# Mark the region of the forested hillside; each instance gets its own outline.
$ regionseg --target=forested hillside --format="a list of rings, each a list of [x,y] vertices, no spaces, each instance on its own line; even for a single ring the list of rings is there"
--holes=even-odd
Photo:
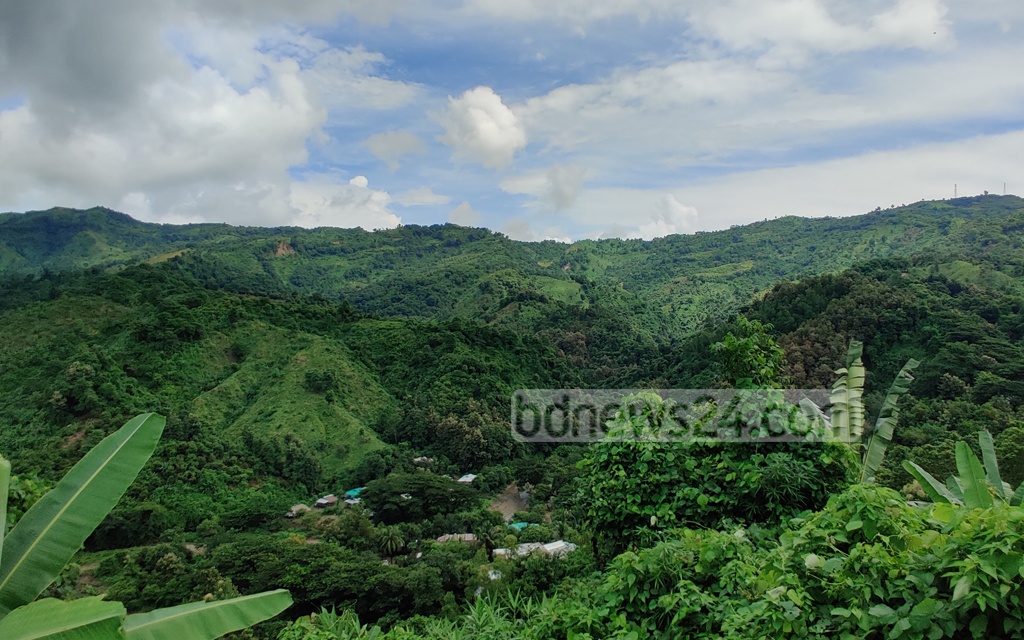
[[[995,461],[1011,489],[1024,480],[1024,200],[987,196],[931,202],[844,219],[779,219],[721,232],[644,241],[516,242],[488,231],[447,225],[379,231],[150,225],[104,209],[0,214],[0,451],[13,462],[12,519],[16,518],[88,450],[132,415],[153,410],[169,418],[159,446],[138,479],[48,595],[71,598],[103,591],[135,611],[284,587],[296,599],[289,620],[326,608],[349,609],[394,637],[679,637],[763,637],[792,632],[815,638],[870,631],[894,637],[949,637],[981,626],[978,605],[955,586],[967,570],[950,557],[994,552],[969,533],[1003,527],[979,510],[952,518],[905,504],[931,496],[902,463],[911,460],[940,479],[962,473],[960,443]],[[828,443],[779,447],[645,442],[576,446],[527,445],[511,438],[508,401],[515,388],[787,386],[829,388],[857,340],[864,342],[866,416],[899,406],[898,425],[871,485],[862,485],[862,450]],[[350,490],[359,502],[285,516],[292,507]],[[332,619],[328,613],[287,626],[284,638],[315,638]],[[648,413],[619,415],[617,428],[649,430],[664,415],[648,405]],[[888,386],[911,357],[913,382],[888,405]],[[1024,593],[1019,572],[1008,578],[971,596]],[[566,543],[557,554],[508,554],[523,545]],[[332,637],[368,637],[349,613]],[[888,573],[903,565],[935,575],[900,581]],[[1000,624],[1018,625],[1008,601],[996,603]],[[932,544],[946,544],[948,558],[913,555]],[[271,638],[286,625],[280,620],[255,632]],[[473,534],[470,541],[434,542],[443,534]],[[896,634],[901,617],[916,626]]]
[[[542,337],[566,354],[588,384],[606,386],[664,382],[636,367],[711,320],[723,320],[780,280],[840,270],[865,260],[923,253],[990,255],[997,271],[1019,254],[1024,222],[1024,201],[1014,196],[982,196],[924,203],[847,218],[781,218],[719,232],[671,236],[650,241],[587,240],[569,244],[516,242],[493,232],[447,225],[430,227],[409,226],[371,233],[356,229],[241,228],[222,225],[157,225],[142,223],[105,209],[78,211],[59,209],[0,217],[0,273],[30,273],[86,267],[114,269],[142,261],[163,262],[207,284],[224,290],[280,296],[295,293],[349,303],[364,313],[438,320],[463,318]]]

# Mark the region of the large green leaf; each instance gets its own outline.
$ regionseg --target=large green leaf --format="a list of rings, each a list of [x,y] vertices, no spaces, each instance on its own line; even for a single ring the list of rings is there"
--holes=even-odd
[[[143,414],[131,420],[120,429],[103,440],[80,460],[56,486],[33,506],[19,521],[5,541],[4,555],[0,561],[0,617],[33,600],[51,583],[92,532],[112,509],[152,454],[163,430],[166,419],[156,414]]]
[[[862,400],[865,371],[861,358],[863,345],[860,341],[851,340],[847,356],[847,366],[835,372],[839,375],[830,397],[831,405],[831,423],[836,438],[843,442],[851,442],[862,435],[864,420],[864,410]]]
[[[864,454],[862,468],[861,482],[871,482],[884,459],[887,448],[891,443],[899,415],[898,399],[907,392],[914,379],[910,372],[920,364],[918,360],[910,359],[902,368],[892,383],[883,403]]]
[[[984,469],[978,458],[966,443],[961,441],[956,443],[956,460],[959,478],[963,488],[964,498],[964,504],[970,508],[988,508],[993,506],[993,498],[989,491]]]
[[[988,482],[995,490],[997,494],[1004,502],[1010,498],[1001,478],[995,452],[993,439],[991,434],[988,430],[983,430],[978,433],[980,448],[982,453],[985,472]]]
[[[964,495],[963,486],[960,480],[957,476],[949,476],[946,480],[946,486],[951,493],[956,497],[960,504],[964,504]]]
[[[230,632],[242,629],[277,615],[293,603],[288,590],[277,590],[221,601],[192,603],[128,616],[123,624],[129,640],[212,640]]]
[[[108,602],[99,597],[90,597],[67,602],[50,598],[39,600],[14,610],[0,621],[0,638],[7,640],[114,640],[124,637],[122,622],[126,613],[125,607],[119,602]]]
[[[927,495],[936,503],[942,503],[961,504],[962,502],[949,491],[949,489],[928,472],[912,461],[904,461],[903,466],[919,483]]]
[[[0,455],[0,561],[2,563],[4,535],[6,531],[6,518],[10,476],[10,463]]]
[[[1024,500],[1024,483],[1021,483],[1013,494],[1010,499],[1010,506],[1020,506]]]

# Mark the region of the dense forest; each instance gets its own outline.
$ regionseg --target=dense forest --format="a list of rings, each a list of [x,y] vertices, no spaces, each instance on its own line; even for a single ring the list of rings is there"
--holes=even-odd
[[[246,632],[262,638],[446,638],[1019,637],[1024,631],[1024,518],[1017,489],[1024,480],[1024,200],[1008,195],[920,203],[850,218],[778,219],[723,231],[645,241],[517,242],[486,230],[447,225],[378,231],[146,224],[105,209],[0,214],[0,451],[12,463],[7,530],[90,450],[135,415],[155,411],[168,419],[149,462],[45,595],[71,600],[102,593],[134,612],[285,588],[294,603],[285,613]],[[831,388],[838,378],[863,424],[864,445],[814,442],[776,444],[668,442],[631,438],[589,445],[524,443],[512,437],[508,409],[513,390],[525,388]],[[622,434],[658,432],[668,415],[660,399],[642,393],[612,421]],[[352,498],[320,509],[308,507],[327,494]]]

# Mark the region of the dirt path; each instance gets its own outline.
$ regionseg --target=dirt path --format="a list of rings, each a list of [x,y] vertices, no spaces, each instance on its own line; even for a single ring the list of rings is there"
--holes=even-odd
[[[499,512],[502,514],[506,522],[510,522],[515,512],[527,510],[528,506],[527,501],[522,499],[515,483],[510,485],[489,504],[488,509]]]

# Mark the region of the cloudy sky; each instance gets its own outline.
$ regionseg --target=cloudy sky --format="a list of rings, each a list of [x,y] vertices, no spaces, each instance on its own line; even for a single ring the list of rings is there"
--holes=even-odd
[[[1024,193],[1024,3],[1019,0],[297,0],[94,0],[0,0],[0,211],[101,204],[149,221],[378,228],[449,221],[499,230],[514,238],[645,237],[720,228],[779,215],[845,215],[926,199],[990,192]]]

